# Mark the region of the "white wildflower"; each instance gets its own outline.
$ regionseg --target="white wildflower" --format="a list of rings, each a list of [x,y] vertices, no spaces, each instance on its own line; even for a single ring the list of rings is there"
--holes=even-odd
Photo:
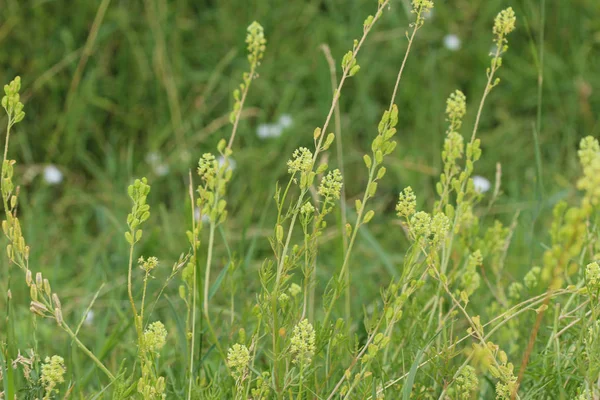
[[[490,190],[491,186],[491,184],[489,180],[481,176],[474,176],[472,177],[475,190],[479,193],[484,193]]]
[[[447,34],[443,39],[444,47],[449,50],[452,51],[456,51],[460,49],[461,45],[461,41],[459,37],[457,35],[453,34]]]
[[[43,175],[44,179],[48,184],[53,185],[59,184],[63,179],[63,174],[55,165],[51,164],[49,164],[44,168]]]

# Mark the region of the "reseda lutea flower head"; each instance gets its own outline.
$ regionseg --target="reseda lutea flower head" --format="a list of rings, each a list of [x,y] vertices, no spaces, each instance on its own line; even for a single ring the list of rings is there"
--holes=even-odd
[[[430,229],[432,235],[431,240],[431,244],[435,246],[436,245],[444,241],[448,232],[450,228],[450,220],[443,212],[439,212],[435,214],[432,220]]]
[[[502,54],[508,49],[506,36],[512,32],[515,28],[516,22],[516,16],[511,6],[497,14],[494,22],[493,33],[495,37],[494,41],[496,45],[496,52],[491,55]],[[498,59],[499,63],[501,64],[501,59]]]
[[[248,46],[247,49],[249,53],[248,59],[251,64],[258,63],[263,56],[266,49],[266,44],[267,42],[264,33],[263,27],[256,20],[253,23],[249,25],[247,29],[248,33],[246,38],[246,42]]]
[[[592,291],[596,291],[600,290],[600,267],[597,262],[593,262],[588,264],[586,268],[585,274],[587,283],[587,287]]]
[[[218,162],[213,154],[209,153],[204,153],[200,159],[198,169],[197,171],[199,176],[201,177],[203,181],[208,182],[212,181],[216,176],[217,171],[218,167]]]
[[[412,8],[411,12],[417,15],[416,22],[414,23],[417,28],[423,25],[425,20],[425,16],[428,15],[433,8],[434,4],[433,0],[412,0]]]
[[[411,230],[415,238],[420,237],[426,237],[430,235],[431,229],[431,216],[427,213],[423,211],[418,212],[411,218],[410,223]]]
[[[459,90],[454,91],[456,92],[451,93],[446,102],[446,108],[445,112],[447,116],[447,118],[451,125],[450,126],[451,130],[454,130],[460,128],[463,118],[466,113],[466,96]]]
[[[300,172],[301,173],[309,172],[312,168],[312,157],[313,157],[312,153],[309,149],[304,147],[300,147],[294,151],[292,159],[288,160],[287,164],[288,168],[288,173],[292,174]]]
[[[227,364],[230,369],[232,377],[237,380],[244,377],[247,369],[250,362],[250,353],[248,348],[244,345],[236,343],[228,350],[227,359]]]
[[[52,398],[53,394],[58,392],[57,385],[64,383],[64,375],[66,371],[63,358],[59,356],[55,355],[51,357],[46,357],[45,361],[41,368],[41,381],[45,390],[44,400]]]
[[[148,273],[158,266],[159,262],[157,258],[158,257],[150,257],[146,260],[142,255],[138,260],[138,264],[140,268]]]
[[[143,343],[147,351],[157,353],[163,348],[166,343],[167,332],[162,322],[156,321],[149,325],[149,327],[144,331],[143,338]]]
[[[320,195],[327,199],[340,199],[340,194],[343,183],[342,182],[342,176],[339,170],[335,168],[335,170],[329,172],[323,179],[319,187],[318,191],[319,195]]]
[[[600,203],[600,146],[597,139],[590,137],[586,137],[580,141],[580,149],[578,153],[580,159],[580,163],[583,169],[583,177],[580,178],[577,183],[577,187],[581,190],[585,191],[585,196],[583,202],[584,208],[597,207]]]
[[[516,16],[511,6],[506,9],[501,11],[496,17],[494,23],[493,31],[494,35],[499,36],[503,36],[507,35],[512,32],[515,28],[516,20]]]
[[[294,327],[290,350],[293,355],[294,353],[294,363],[306,364],[310,364],[316,349],[315,344],[315,332],[313,327],[307,319],[304,319]]]
[[[416,197],[411,187],[409,186],[404,189],[399,195],[399,199],[396,208],[397,215],[400,217],[408,218],[412,216],[415,212],[416,208]]]

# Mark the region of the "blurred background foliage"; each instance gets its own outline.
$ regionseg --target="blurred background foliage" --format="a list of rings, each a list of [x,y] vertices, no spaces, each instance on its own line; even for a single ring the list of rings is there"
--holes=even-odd
[[[312,146],[312,130],[323,122],[331,101],[330,72],[320,45],[328,44],[338,67],[342,56],[362,32],[362,20],[376,9],[376,0],[69,0],[0,0],[0,82],[8,82],[17,74],[22,77],[26,119],[16,127],[9,154],[19,162],[15,180],[21,184],[21,211],[25,235],[32,248],[31,265],[53,281],[71,318],[77,321],[102,282],[107,282],[94,309],[103,311],[92,332],[81,332],[108,354],[117,341],[110,335],[130,327],[120,318],[126,313],[125,286],[127,249],[123,234],[130,205],[125,190],[135,177],[147,176],[152,187],[150,198],[153,212],[140,251],[160,258],[167,269],[157,272],[157,288],[179,254],[188,250],[185,232],[191,224],[191,209],[187,193],[188,175],[202,153],[213,151],[219,138],[229,136],[228,114],[232,106],[232,93],[247,65],[244,42],[246,27],[255,19],[264,26],[268,42],[259,77],[251,88],[234,149],[236,168],[228,197],[230,212],[219,242],[217,271],[227,264],[227,250],[240,262],[248,284],[240,298],[252,303],[256,269],[271,252],[266,237],[272,233],[274,183],[287,175],[285,162],[297,146]],[[496,218],[508,225],[520,210],[508,265],[512,274],[521,277],[541,253],[548,238],[539,222],[557,200],[575,195],[572,183],[579,172],[575,153],[580,137],[600,134],[600,6],[597,0],[546,1],[545,17],[541,11],[542,0],[437,0],[434,11],[417,37],[397,98],[400,114],[398,148],[387,162],[388,172],[375,199],[376,219],[361,235],[352,268],[361,278],[356,304],[374,301],[378,288],[398,266],[407,243],[392,213],[399,190],[411,184],[422,207],[434,201],[434,185],[440,174],[440,153],[446,127],[444,119],[445,100],[453,89],[462,89],[470,106],[462,134],[469,135],[484,85],[491,47],[493,18],[500,9],[512,5],[518,17],[518,30],[510,37],[510,47],[499,75],[502,81],[488,99],[479,132],[484,153],[475,173],[494,182],[498,163],[502,169],[501,197],[488,209],[489,192],[481,211],[484,225]],[[389,99],[406,44],[405,34],[410,18],[408,0],[394,0],[358,57],[360,73],[347,82],[341,97],[342,135],[348,204],[362,193],[367,178],[362,160]],[[333,220],[321,261],[331,269],[339,265],[341,238]],[[260,125],[277,121],[287,115],[292,123],[278,137],[262,138],[256,133]],[[49,164],[58,168],[64,180],[52,184],[43,178]],[[329,154],[329,166],[338,166],[334,145]],[[444,46],[449,34],[456,37],[459,46]],[[169,303],[164,301],[156,312],[169,312]],[[41,323],[41,331],[50,335],[54,328]],[[67,339],[60,339],[54,345],[69,348]],[[14,294],[26,303],[25,291]],[[112,290],[123,296],[105,295]],[[176,298],[176,286],[168,295]]]

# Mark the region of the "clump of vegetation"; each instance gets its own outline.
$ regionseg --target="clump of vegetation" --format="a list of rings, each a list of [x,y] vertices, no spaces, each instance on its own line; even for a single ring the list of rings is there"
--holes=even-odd
[[[386,180],[387,164],[398,144],[401,112],[396,99],[417,33],[426,27],[435,2],[428,0],[413,0],[406,48],[389,101],[371,135],[370,150],[362,156],[366,185],[351,207],[346,201],[344,167],[330,168],[330,147],[342,137],[336,115],[346,82],[360,78],[359,53],[389,6],[389,0],[378,0],[376,10],[363,21],[362,32],[342,58],[340,80],[333,75],[332,101],[323,124],[311,130],[313,146],[296,148],[287,162],[287,177],[275,185],[272,228],[268,240],[273,253],[263,259],[255,274],[250,274],[230,250],[223,226],[227,224],[235,138],[250,88],[269,49],[262,26],[254,21],[248,28],[246,40],[249,65],[233,95],[230,136],[219,141],[215,152],[200,155],[196,177],[189,173],[188,243],[159,287],[152,285],[162,266],[157,257],[138,254],[152,222],[149,179],[136,179],[126,191],[132,203],[124,235],[129,261],[121,276],[127,287],[127,307],[120,307],[121,318],[131,320],[126,329],[114,332],[115,340],[126,342],[128,350],[118,354],[110,348],[94,351],[80,339],[79,331],[95,327],[71,324],[75,318],[37,266],[29,264],[31,251],[18,215],[20,188],[15,183],[15,161],[8,158],[11,129],[25,118],[18,77],[5,87],[2,103],[8,118],[0,184],[5,214],[2,226],[7,242],[6,304],[0,363],[3,398],[67,398],[74,390],[87,398],[194,399],[389,399],[562,398],[596,399],[600,396],[600,196],[600,145],[594,137],[583,138],[578,151],[582,177],[575,183],[581,194],[576,201],[555,204],[546,252],[518,280],[507,273],[506,262],[514,231],[486,213],[499,194],[500,174],[490,204],[482,206],[483,195],[474,182],[474,172],[483,152],[478,132],[488,97],[500,83],[499,72],[518,18],[510,7],[497,13],[491,33],[492,52],[470,135],[463,136],[469,101],[460,89],[451,93],[446,102],[447,127],[441,151],[442,171],[435,185],[436,201],[423,200],[419,188],[404,187],[397,197],[394,235],[408,243],[402,259],[396,262],[388,280],[379,283],[380,293],[361,308],[353,308],[352,296],[362,286],[360,271],[370,267],[354,262],[358,234],[391,215],[380,213],[373,204]],[[88,367],[69,364],[68,354],[46,356],[37,335],[44,323],[51,319],[91,362]],[[14,328],[23,308],[31,310],[30,338],[17,338]],[[28,287],[29,298],[24,305],[11,296],[15,287]],[[331,262],[332,235],[342,244],[339,262]],[[162,358],[168,344],[181,349],[165,363]],[[154,310],[162,302],[172,309],[157,319]],[[215,252],[218,240],[227,248],[225,255]],[[86,385],[94,371],[101,372],[94,384]]]

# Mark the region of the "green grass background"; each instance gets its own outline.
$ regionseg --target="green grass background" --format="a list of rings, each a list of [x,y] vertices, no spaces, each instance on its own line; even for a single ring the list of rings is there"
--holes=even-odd
[[[231,94],[247,67],[244,43],[246,25],[257,19],[265,28],[268,44],[259,79],[253,83],[233,151],[237,166],[228,196],[230,217],[222,232],[228,241],[218,240],[216,272],[224,268],[229,250],[241,263],[243,287],[239,288],[241,307],[251,307],[258,282],[255,269],[271,253],[266,237],[271,234],[274,184],[287,174],[285,163],[295,147],[312,145],[312,129],[322,124],[331,101],[330,73],[319,45],[328,44],[337,62],[362,32],[362,20],[376,9],[376,0],[147,0],[143,1],[113,0],[0,0],[0,82],[7,83],[18,73],[23,79],[22,97],[27,115],[14,131],[9,155],[18,161],[16,180],[21,186],[21,215],[25,237],[32,247],[30,265],[50,279],[61,297],[67,318],[77,322],[102,282],[107,282],[96,301],[94,326],[81,329],[83,340],[115,367],[121,361],[116,354],[136,350],[118,334],[130,329],[126,296],[127,245],[123,237],[130,205],[125,188],[136,177],[147,176],[152,186],[149,203],[154,207],[139,254],[159,256],[165,267],[152,285],[158,287],[178,255],[189,250],[184,231],[190,227],[190,207],[186,188],[188,170],[194,169],[201,154],[215,149],[218,139],[229,136],[228,113],[232,106]],[[484,154],[475,171],[493,182],[497,163],[502,165],[502,195],[483,222],[498,218],[506,224],[520,211],[508,265],[511,274],[520,278],[544,250],[546,222],[542,222],[556,200],[574,195],[572,183],[579,172],[575,153],[580,137],[600,134],[600,5],[597,0],[546,0],[544,18],[541,0],[437,1],[434,13],[417,36],[397,98],[400,114],[397,150],[386,160],[388,170],[374,203],[378,215],[360,237],[352,268],[354,279],[363,283],[356,290],[354,310],[377,299],[378,289],[397,268],[407,243],[392,216],[397,193],[408,184],[414,188],[421,205],[431,205],[440,168],[440,153],[446,127],[443,114],[447,95],[456,88],[465,92],[470,107],[462,132],[469,136],[484,83],[492,42],[491,27],[497,11],[511,5],[519,19],[499,75],[502,81],[488,99],[479,130]],[[362,193],[367,178],[362,161],[391,92],[406,46],[405,34],[410,18],[408,1],[394,0],[359,54],[360,73],[346,83],[341,100],[343,146],[349,204]],[[40,322],[38,336],[45,353],[68,354],[72,344],[53,325]],[[278,138],[263,140],[256,135],[257,125],[276,121],[283,113],[293,117],[293,125]],[[325,237],[323,263],[332,270],[338,266],[342,242],[334,229]],[[178,303],[175,283],[155,312],[177,322]],[[53,163],[66,175],[60,185],[45,184],[41,174],[45,165]],[[147,160],[148,153],[157,153],[170,168],[167,176],[158,176]],[[458,51],[447,50],[442,43],[446,34],[456,34],[463,43]],[[94,369],[77,351],[68,362],[81,372]],[[15,298],[23,306],[28,302],[24,284],[16,283]],[[330,151],[330,166],[338,165],[334,151]],[[23,348],[29,344],[27,335],[21,335]]]

